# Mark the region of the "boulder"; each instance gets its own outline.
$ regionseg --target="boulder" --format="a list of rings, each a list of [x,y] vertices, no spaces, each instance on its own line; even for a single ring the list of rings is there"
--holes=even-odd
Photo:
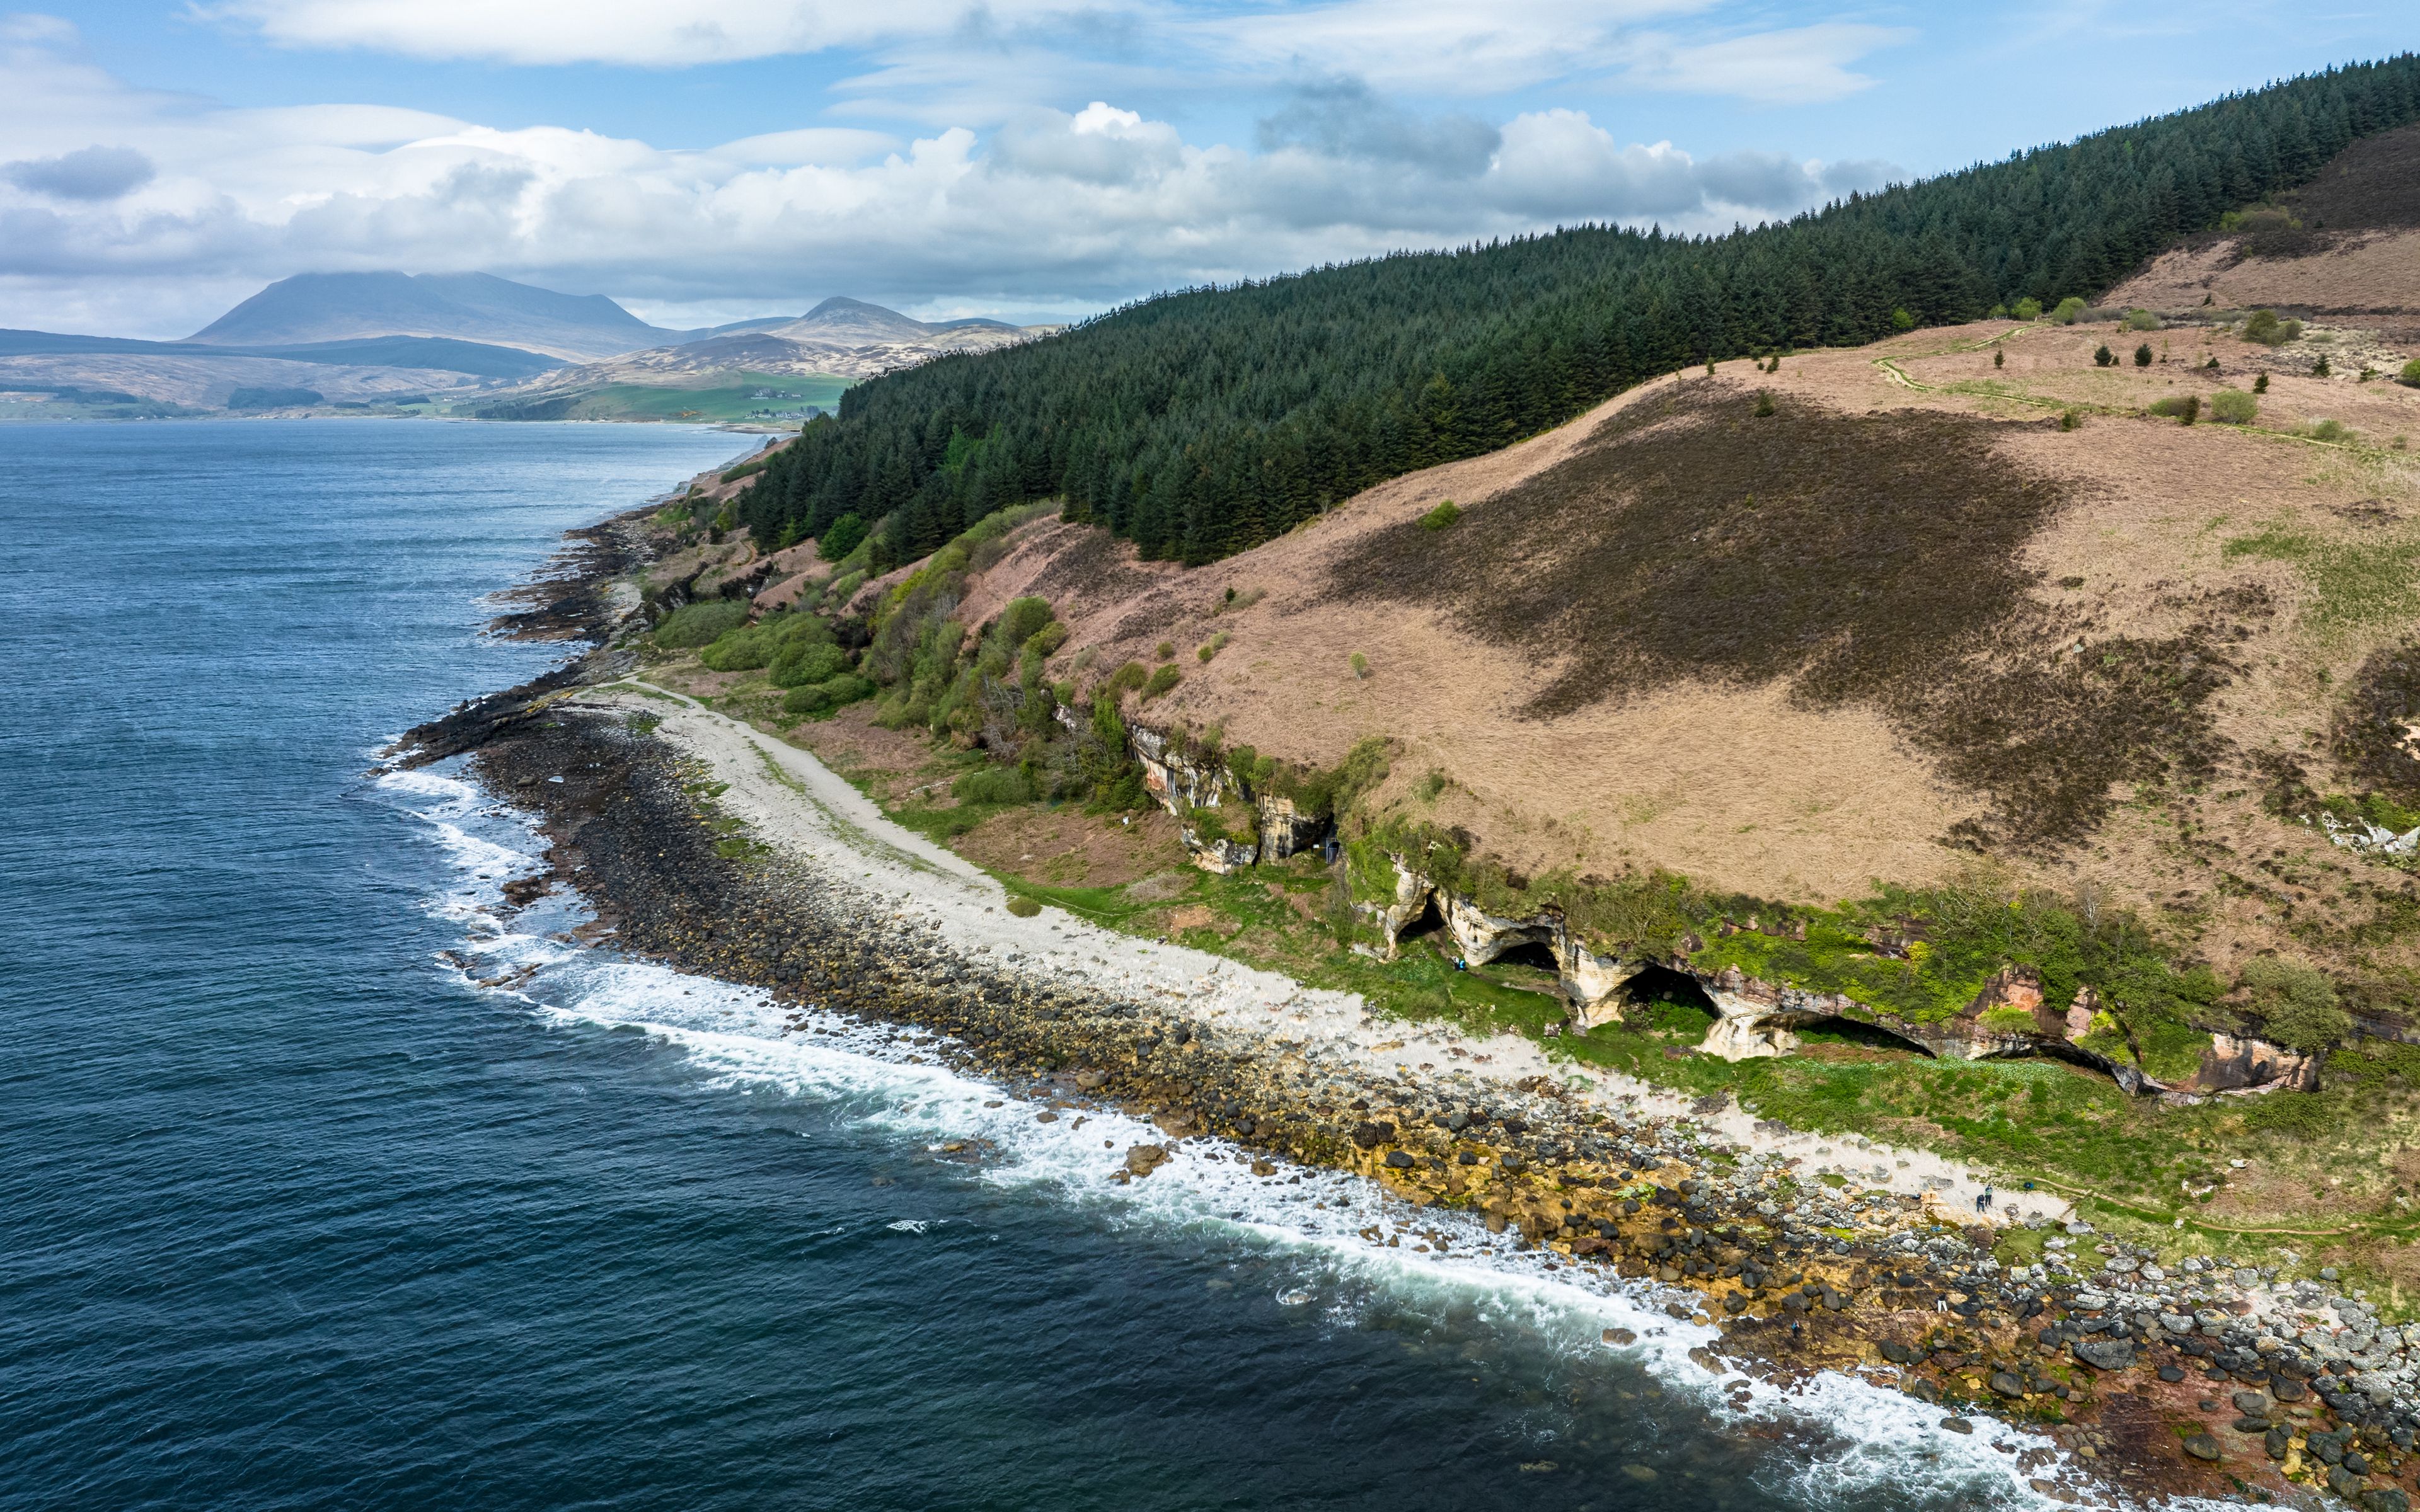
[[[2134,1350],[2131,1341],[2099,1336],[2091,1336],[2076,1340],[2071,1347],[2071,1353],[2077,1360],[2101,1371],[2115,1371],[2129,1368],[2134,1364]]]

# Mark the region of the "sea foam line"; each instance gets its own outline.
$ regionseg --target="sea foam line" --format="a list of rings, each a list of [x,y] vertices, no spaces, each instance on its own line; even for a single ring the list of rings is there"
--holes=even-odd
[[[1171,1142],[1152,1124],[1112,1107],[1070,1107],[1036,1101],[932,1058],[956,1043],[940,1033],[782,1005],[761,990],[565,945],[520,927],[501,909],[503,882],[544,870],[536,836],[519,812],[490,803],[473,783],[424,771],[381,776],[455,871],[456,882],[426,900],[429,912],[466,930],[450,966],[468,985],[517,1003],[543,1023],[638,1031],[678,1050],[702,1071],[706,1088],[766,1090],[838,1106],[862,1123],[941,1155],[952,1143],[979,1152],[971,1175],[1000,1188],[1084,1206],[1112,1225],[1189,1232],[1287,1257],[1298,1273],[1279,1300],[1307,1296],[1342,1327],[1355,1323],[1374,1293],[1466,1304],[1571,1350],[1615,1348],[1702,1409],[1713,1425],[1803,1422],[1826,1430],[1832,1453],[1797,1461],[1788,1489],[1809,1505],[1837,1505],[1913,1476],[2009,1505],[2053,1505],[2014,1465],[2017,1453],[2053,1449],[2052,1474],[2072,1464],[2051,1442],[1986,1417],[1970,1437],[1941,1428],[1941,1410],[1854,1376],[1827,1372],[1788,1387],[1699,1365],[1690,1352],[1721,1345],[1717,1329],[1668,1316],[1651,1295],[1600,1269],[1567,1267],[1549,1251],[1512,1252],[1468,1212],[1418,1208],[1357,1175],[1280,1162],[1276,1177],[1251,1176],[1253,1152],[1210,1135]],[[1171,1156],[1148,1177],[1115,1184],[1127,1147],[1159,1143]],[[486,987],[459,963],[463,954],[517,974],[511,986]],[[1599,1334],[1627,1328],[1636,1341],[1608,1347]]]

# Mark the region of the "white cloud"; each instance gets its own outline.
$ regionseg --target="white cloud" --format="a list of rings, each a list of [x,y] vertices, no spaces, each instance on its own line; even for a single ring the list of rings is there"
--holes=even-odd
[[[228,0],[197,7],[199,14],[252,26],[272,42],[294,47],[366,49],[425,58],[491,60],[520,64],[607,63],[644,67],[680,67],[874,44],[910,36],[945,36],[977,21],[992,23],[1056,13],[1066,6],[1031,0]]]
[[[401,109],[338,105],[238,111],[128,87],[73,57],[69,35],[0,34],[0,135],[36,162],[70,162],[96,147],[140,156],[153,176],[112,197],[75,198],[0,177],[0,324],[56,329],[83,313],[104,329],[182,335],[270,279],[315,270],[489,270],[578,292],[606,292],[660,309],[787,311],[838,291],[930,308],[1091,309],[1156,288],[1271,273],[1336,259],[1597,219],[1703,230],[1792,210],[1888,170],[1738,154],[1700,160],[1668,144],[1622,144],[1577,111],[1531,111],[1495,127],[1468,116],[1417,118],[1346,85],[1322,86],[1265,123],[1263,151],[1187,142],[1174,125],[1111,100],[1018,113],[986,139],[963,126],[923,131],[905,141],[881,133],[806,126],[692,151],[556,126],[506,130]]]
[[[1797,104],[1835,100],[1869,87],[1874,81],[1848,67],[1870,53],[1912,39],[1916,34],[1908,29],[1848,23],[1825,23],[1744,36],[1709,43],[1688,45],[1661,40],[1644,46],[1625,75],[1629,82],[1664,90],[1734,96],[1769,104]]]

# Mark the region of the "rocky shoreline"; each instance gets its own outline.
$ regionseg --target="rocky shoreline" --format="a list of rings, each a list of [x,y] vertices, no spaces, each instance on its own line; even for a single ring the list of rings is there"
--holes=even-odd
[[[2071,1223],[2043,1233],[2040,1262],[2002,1262],[2007,1235],[1919,1196],[1851,1180],[1713,1130],[1719,1108],[1660,1116],[1641,1099],[1582,1094],[1528,1063],[1491,1069],[1462,1046],[1449,1075],[1399,1067],[1345,1042],[1347,1006],[1277,995],[1235,974],[1188,994],[1166,984],[1122,991],[1115,974],[1072,968],[1078,952],[1107,949],[1070,931],[1065,960],[940,929],[908,891],[862,883],[767,838],[720,801],[730,778],[659,731],[647,700],[594,692],[629,671],[626,657],[605,649],[535,684],[459,710],[410,736],[414,763],[466,749],[484,785],[533,811],[551,846],[551,879],[521,885],[516,903],[558,879],[577,887],[597,912],[593,941],[768,992],[796,1008],[794,1033],[813,1028],[811,1009],[903,1027],[921,1055],[964,1066],[1050,1107],[1110,1104],[1153,1123],[1161,1137],[1130,1148],[1117,1180],[1145,1180],[1183,1141],[1218,1140],[1275,1183],[1298,1165],[1357,1171],[1418,1209],[1463,1209],[1483,1221],[1486,1245],[1624,1280],[1673,1316],[1720,1324],[1723,1345],[1699,1363],[1785,1383],[1822,1370],[1847,1370],[1940,1405],[1953,1432],[1989,1412],[2040,1435],[2011,1469],[2046,1497],[2086,1504],[2170,1494],[2304,1501],[2321,1484],[2373,1512],[2402,1512],[2414,1473],[2412,1353],[2361,1301],[2221,1262],[2168,1275],[2143,1255]],[[621,597],[594,581],[566,595],[601,633]]]

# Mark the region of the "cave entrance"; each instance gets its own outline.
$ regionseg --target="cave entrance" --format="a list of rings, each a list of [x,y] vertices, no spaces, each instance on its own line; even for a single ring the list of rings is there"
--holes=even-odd
[[[1694,1043],[1701,1041],[1719,1017],[1711,998],[1691,976],[1662,965],[1647,965],[1622,986],[1624,1020],[1642,1033]]]
[[[1542,941],[1528,941],[1505,949],[1489,965],[1529,968],[1559,976],[1559,965],[1551,949]]]
[[[1929,1049],[1917,1042],[1877,1026],[1838,1016],[1826,1017],[1792,1029],[1802,1041],[1802,1052],[1831,1053],[1831,1058],[1864,1060],[1878,1059],[1935,1058]]]
[[[1435,936],[1446,935],[1440,947],[1452,954],[1450,935],[1446,932],[1443,917],[1433,894],[1423,902],[1420,911],[1396,933],[1396,941],[1399,949],[1413,942],[1425,940],[1435,945],[1440,945]]]

